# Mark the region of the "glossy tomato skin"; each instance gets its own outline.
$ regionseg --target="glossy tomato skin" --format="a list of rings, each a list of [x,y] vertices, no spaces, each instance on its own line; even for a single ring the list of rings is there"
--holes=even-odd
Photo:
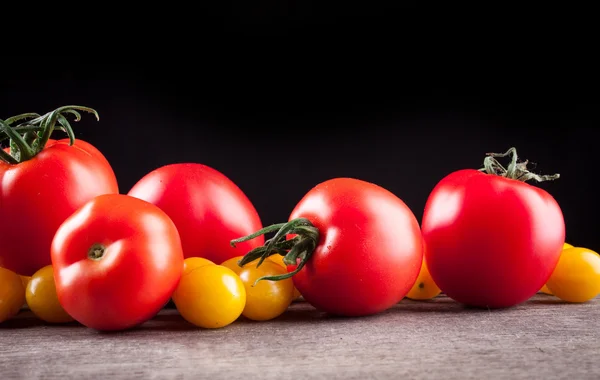
[[[309,191],[296,206],[290,216],[290,220],[302,217],[311,221],[320,231],[320,240],[313,254],[303,269],[292,277],[294,284],[305,300],[318,309],[331,314],[343,316],[363,316],[379,313],[399,302],[410,290],[420,271],[422,259],[422,240],[419,225],[413,213],[402,200],[384,188],[361,180],[349,178],[336,178],[321,183]],[[288,271],[294,270],[294,266],[289,266]]]
[[[99,330],[123,330],[142,323],[155,315],[169,300],[181,277],[184,264],[180,238],[174,224],[164,212],[150,203],[123,194],[109,194],[96,197],[79,209],[60,226],[53,241],[51,254],[58,299],[66,312],[83,325]],[[90,249],[98,244],[104,247],[104,254],[98,259],[93,259],[88,256]]]
[[[181,238],[185,257],[203,257],[215,263],[221,263],[229,259],[240,255],[264,243],[264,237],[260,236],[250,241],[238,244],[236,248],[230,246],[230,240],[250,234],[262,228],[261,220],[253,204],[237,185],[217,170],[201,164],[193,163],[180,163],[163,166],[147,174],[133,186],[128,195],[147,201],[158,206],[169,215],[178,228]]]
[[[425,255],[432,278],[442,291],[458,302],[477,307],[501,308],[513,306],[525,301],[535,294],[547,281],[559,260],[565,237],[565,226],[562,212],[556,200],[547,192],[542,189],[523,182],[466,168],[450,174],[441,180],[432,191],[426,203],[422,224],[422,233],[427,249]]]
[[[116,176],[107,160],[97,148],[82,140],[76,139],[73,146],[69,146],[69,139],[50,140],[43,150],[33,158],[15,165],[0,163],[0,239],[2,246],[0,253],[0,265],[22,275],[32,276],[38,269],[50,264],[50,247],[54,234],[62,222],[77,209],[95,196],[103,194],[115,194],[119,192]]]

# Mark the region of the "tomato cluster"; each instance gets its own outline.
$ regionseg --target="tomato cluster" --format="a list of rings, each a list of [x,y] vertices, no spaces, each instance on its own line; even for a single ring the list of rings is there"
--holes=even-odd
[[[167,164],[146,174],[126,193],[120,193],[112,166],[96,147],[75,137],[67,116],[81,119],[80,111],[98,115],[94,109],[78,106],[65,106],[43,115],[31,113],[0,120],[0,141],[8,140],[10,145],[0,151],[0,323],[13,317],[26,305],[37,318],[50,323],[76,322],[98,330],[124,330],[146,322],[171,301],[183,319],[203,329],[223,328],[241,318],[262,322],[281,316],[295,300],[302,299],[321,311],[341,316],[363,316],[379,313],[406,299],[417,301],[430,300],[443,293],[458,302],[476,307],[497,308],[519,305],[540,291],[569,302],[585,302],[600,294],[600,256],[591,250],[565,244],[565,225],[559,203],[547,192],[526,182],[553,180],[556,176],[541,176],[527,171],[526,162],[518,162],[514,148],[503,154],[488,154],[481,170],[461,169],[440,180],[428,197],[421,225],[402,199],[380,186],[354,178],[334,178],[315,185],[297,204],[285,222],[263,227],[259,214],[246,194],[221,172],[198,163]],[[56,128],[67,133],[68,138],[56,141],[50,137]],[[511,156],[510,165],[505,169],[496,158]]]

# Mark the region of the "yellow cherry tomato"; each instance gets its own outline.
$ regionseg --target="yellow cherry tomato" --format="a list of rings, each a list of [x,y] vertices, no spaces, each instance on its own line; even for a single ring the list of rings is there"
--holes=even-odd
[[[228,260],[222,263],[221,265],[225,266],[233,270],[239,275],[242,269],[237,263],[237,262],[243,258],[243,256],[239,256]],[[270,260],[279,265],[287,271],[287,265],[283,261],[283,256],[279,254],[275,254],[270,256],[265,260]],[[294,292],[292,298],[294,300],[298,300],[301,296],[300,292],[294,287]],[[250,266],[256,266],[259,259],[258,259],[246,264],[243,268]]]
[[[255,266],[248,266],[242,269],[239,276],[245,287],[247,296],[246,305],[242,313],[246,318],[257,321],[263,321],[272,319],[278,317],[288,308],[292,301],[294,286],[291,278],[277,281],[267,280],[261,280],[255,285],[256,280],[264,276],[281,275],[287,273],[285,269],[273,261],[265,260],[258,268]]]
[[[540,289],[541,294],[542,293],[544,293],[549,295],[553,295],[553,294],[550,290],[546,284]],[[565,243],[563,245],[563,252],[565,249],[572,248],[574,247],[571,244]]]
[[[58,299],[55,286],[53,269],[51,265],[48,265],[35,272],[28,283],[26,290],[26,300],[29,308],[35,316],[44,321],[50,323],[63,323],[70,322],[74,320],[62,307]]]
[[[284,256],[283,256],[279,254],[274,254],[270,256],[267,258],[278,264],[287,270],[287,266],[283,261]]]
[[[189,257],[184,260],[183,273],[184,274],[186,274],[195,269],[198,268],[209,265],[215,265],[213,262],[207,259],[199,257]]]
[[[226,267],[232,270],[237,274],[239,275],[239,274],[243,268],[238,265],[238,262],[244,257],[242,256],[238,256],[227,260],[222,263],[221,265]],[[246,264],[245,263],[244,268],[252,266],[256,267],[260,259],[256,259]],[[274,261],[270,258],[273,256],[269,256],[265,261]]]
[[[233,323],[242,314],[246,301],[246,293],[244,285],[238,275],[227,267],[219,265],[205,265],[182,275],[178,286],[172,296],[173,301],[181,316],[190,323],[203,328],[221,328]]]
[[[21,308],[25,303],[25,291],[21,277],[17,274],[7,269],[0,267],[0,323],[1,323],[17,315]]]
[[[431,276],[427,266],[424,259],[418,276],[413,286],[406,296],[407,298],[415,300],[424,300],[431,299],[435,297],[441,293],[440,288],[436,285]]]
[[[239,275],[239,274],[242,269],[238,264],[238,261],[242,259],[244,257],[242,256],[239,256],[228,259],[219,265],[226,267],[230,269],[235,273]],[[247,263],[246,266],[248,265]]]
[[[563,250],[557,265],[550,278],[547,282],[547,285],[554,295],[567,302],[578,303],[584,302],[596,297],[600,292],[600,256],[595,252],[586,248],[576,247]]]

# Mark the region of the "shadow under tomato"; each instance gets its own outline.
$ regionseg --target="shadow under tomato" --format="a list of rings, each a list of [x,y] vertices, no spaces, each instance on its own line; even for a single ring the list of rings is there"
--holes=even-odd
[[[82,327],[82,325],[75,321],[73,321],[62,323],[49,323],[42,320],[36,317],[31,311],[27,310],[23,310],[14,317],[0,324],[0,329],[19,329],[39,327],[70,327],[68,328],[77,327]]]
[[[527,303],[531,304],[544,305],[563,305],[572,304],[572,303],[565,301],[562,300],[556,297],[549,295],[548,294],[548,298],[540,298],[532,299],[526,302]]]

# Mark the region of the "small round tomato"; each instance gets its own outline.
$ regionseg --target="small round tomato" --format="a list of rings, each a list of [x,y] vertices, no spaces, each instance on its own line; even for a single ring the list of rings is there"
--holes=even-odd
[[[232,269],[238,276],[243,268],[238,265],[238,263],[244,256],[238,256],[227,260],[220,265],[222,265]],[[275,254],[270,256],[265,260],[271,261],[281,266],[287,273],[287,266],[283,262],[283,255]],[[294,286],[294,291],[292,299],[295,300],[299,299],[301,296],[300,292]],[[257,264],[260,259],[257,259],[244,265],[244,269],[245,268],[252,266],[256,267]]]
[[[424,259],[418,276],[413,286],[409,292],[406,297],[410,299],[417,300],[424,300],[431,299],[435,297],[441,293],[440,288],[436,285],[431,276],[425,261]]]
[[[244,257],[242,256],[237,256],[227,260],[220,264],[223,266],[227,267],[232,270],[237,274],[238,274],[238,276],[242,269],[248,267],[252,266],[256,267],[260,259],[257,259],[245,264],[243,268],[239,266],[238,262]],[[270,255],[266,260],[270,261],[274,261]]]
[[[554,295],[565,301],[575,303],[579,303],[587,301],[597,296],[600,292],[600,256],[595,252],[586,248],[576,247],[567,249],[562,252],[557,265],[549,280],[547,281],[547,285]]]
[[[246,301],[246,292],[241,280],[231,269],[220,265],[206,265],[184,273],[172,297],[178,311],[185,320],[199,327],[206,328],[221,328],[233,323],[242,314]]]
[[[540,289],[541,294],[542,293],[544,293],[550,295],[554,294],[550,291],[550,290],[546,284]],[[563,250],[570,248],[573,248],[573,245],[566,243],[564,243],[563,246]]]
[[[257,321],[263,321],[275,318],[282,314],[288,307],[292,301],[294,286],[293,282],[291,278],[276,281],[268,280],[262,280],[256,283],[259,278],[266,276],[279,276],[287,273],[287,270],[283,268],[279,265],[269,260],[265,260],[259,267],[253,266],[245,266],[239,274],[241,280],[245,287],[247,296],[246,305],[242,313],[246,318]]]
[[[60,303],[57,296],[52,265],[48,265],[35,272],[28,284],[26,288],[26,300],[29,308],[35,316],[44,321],[50,323],[66,323],[74,320],[64,309]]]
[[[202,267],[209,265],[215,265],[213,262],[207,259],[199,257],[189,257],[184,260],[183,269],[183,274],[187,274],[193,270]]]
[[[238,265],[238,261],[242,259],[244,257],[242,256],[238,256],[231,258],[221,263],[220,265],[224,266],[230,269],[235,273],[239,275],[242,269],[243,268]],[[255,260],[247,264],[243,267],[252,266],[256,266],[256,264],[258,260]]]
[[[1,323],[17,315],[19,311],[25,302],[25,292],[22,281],[19,275],[10,270],[0,267],[0,323]]]

